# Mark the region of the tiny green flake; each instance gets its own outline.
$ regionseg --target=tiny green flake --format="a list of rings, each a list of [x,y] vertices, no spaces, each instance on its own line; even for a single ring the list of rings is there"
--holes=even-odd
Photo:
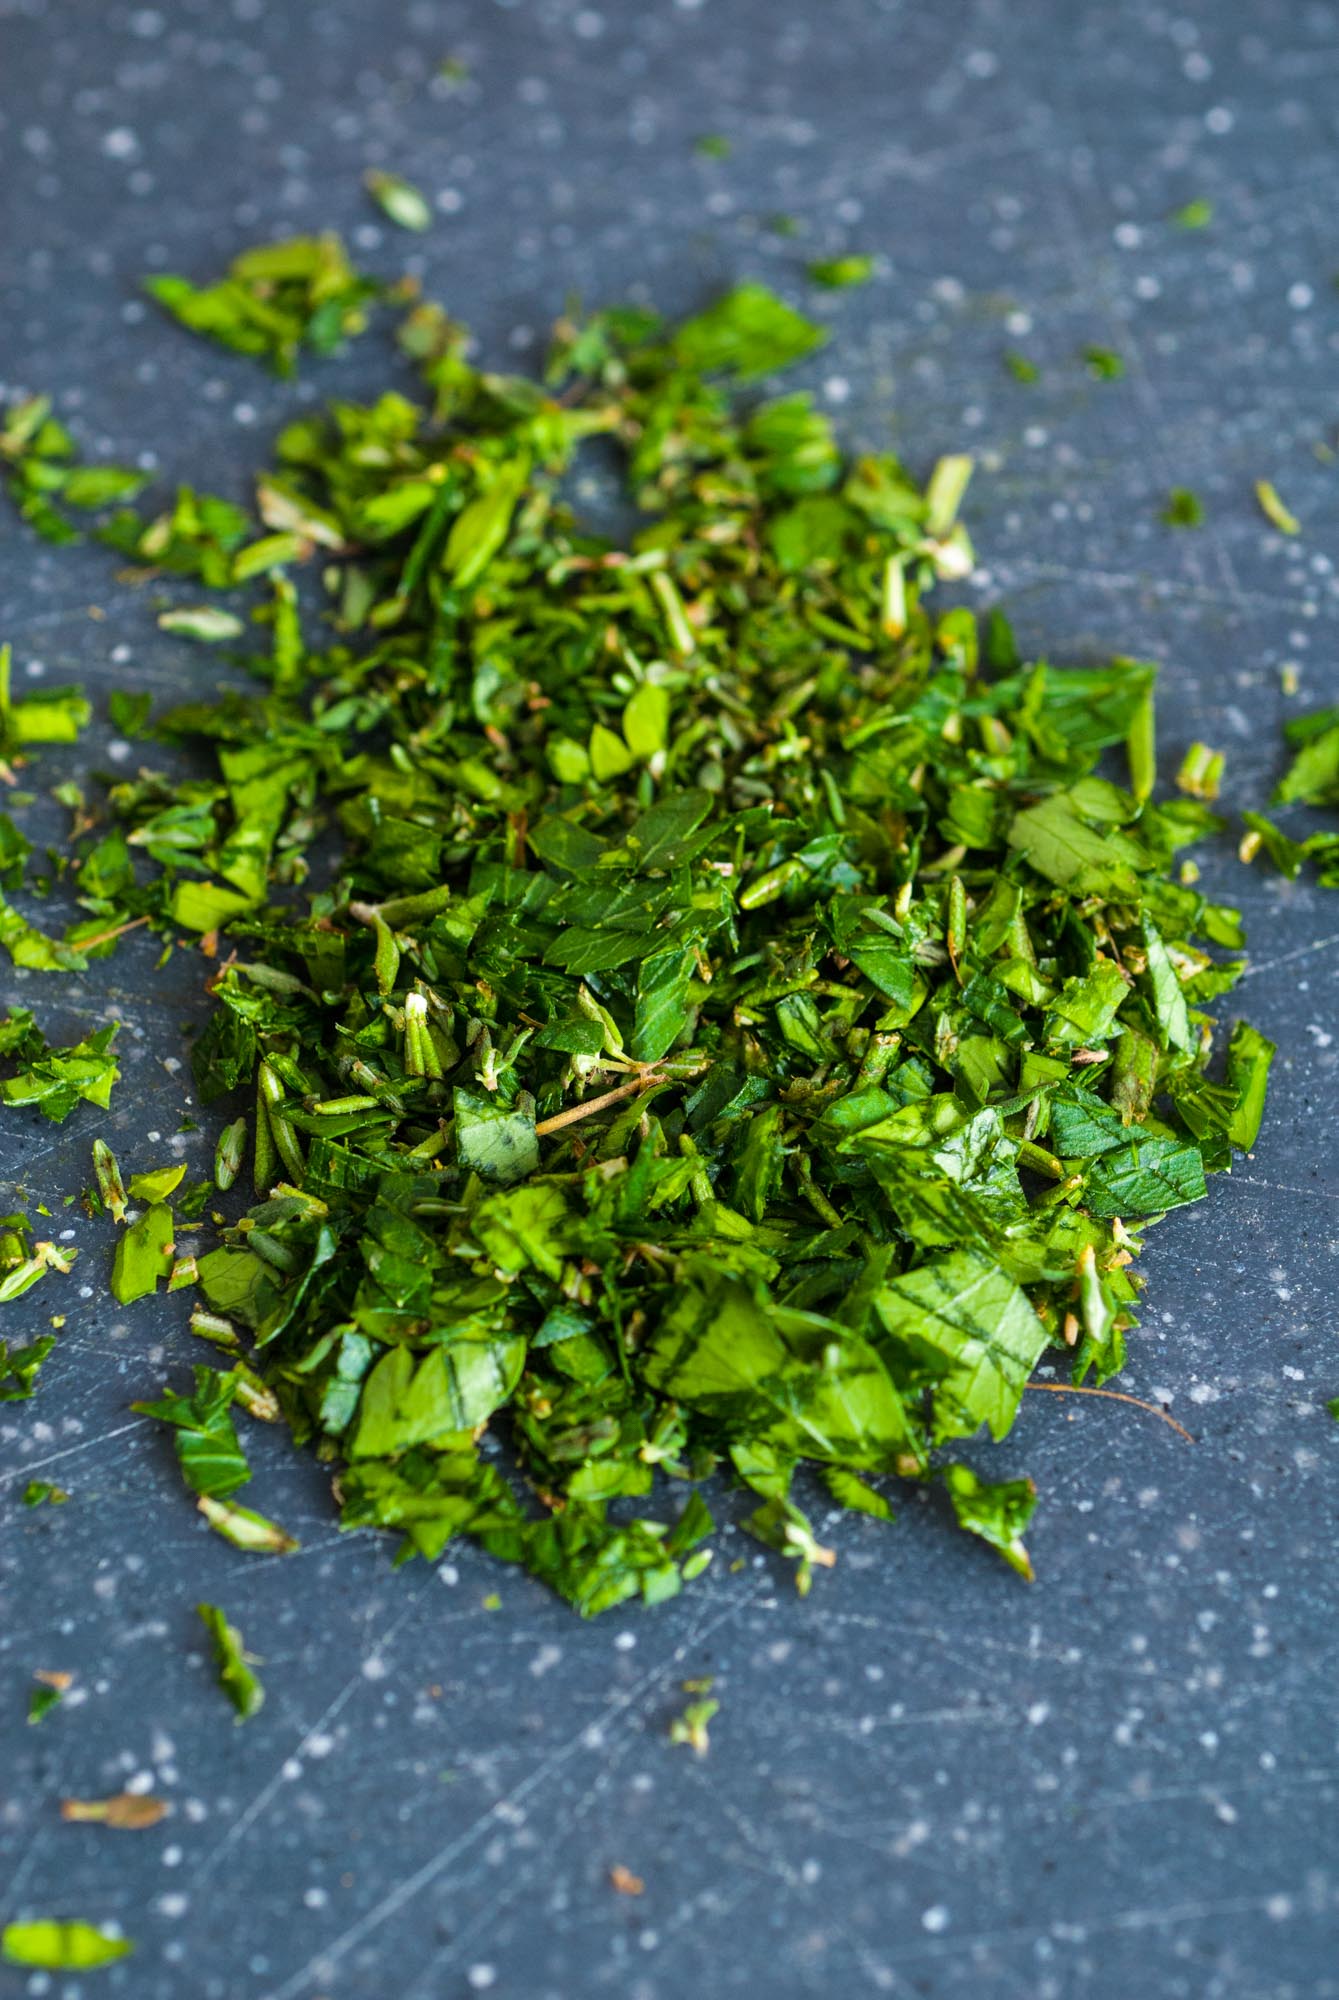
[[[192,607],[161,613],[157,622],[162,630],[205,643],[213,644],[240,638],[245,630],[243,621],[236,615],[215,607]]]
[[[706,159],[723,160],[729,157],[733,149],[731,139],[721,134],[714,133],[701,135],[694,143],[693,150],[698,157]]]
[[[255,1715],[264,1702],[264,1690],[253,1670],[253,1657],[245,1652],[240,1631],[228,1621],[223,1611],[218,1606],[202,1602],[195,1607],[212,1640],[219,1682],[236,1710],[239,1721],[244,1721]]]
[[[1004,359],[1007,370],[1017,382],[1030,385],[1039,381],[1041,372],[1037,364],[1021,351],[1011,350],[1006,352]]]
[[[81,1920],[38,1919],[11,1923],[0,1930],[0,1956],[15,1965],[54,1971],[80,1971],[98,1968],[127,1956],[134,1948],[129,1940]]]
[[[23,1504],[29,1508],[35,1508],[45,1504],[60,1505],[68,1501],[69,1495],[66,1490],[50,1482],[39,1480],[27,1482],[22,1495]]]
[[[806,267],[809,277],[816,283],[828,289],[846,289],[866,283],[874,273],[875,259],[869,254],[849,254],[835,259],[811,261]]]
[[[1094,379],[1111,381],[1122,378],[1126,371],[1124,359],[1114,350],[1098,345],[1087,345],[1082,352],[1082,357],[1090,374]]]
[[[1170,219],[1175,226],[1184,230],[1198,230],[1207,227],[1213,219],[1214,205],[1208,198],[1198,197],[1189,201],[1173,212]]]
[[[1182,487],[1171,488],[1167,502],[1161,512],[1160,519],[1169,527],[1192,528],[1201,526],[1205,518],[1205,509],[1199,497],[1193,490]]]
[[[1176,774],[1176,783],[1179,789],[1192,797],[1212,802],[1218,797],[1226,759],[1224,753],[1214,751],[1204,743],[1196,741],[1190,745]]]
[[[61,1702],[64,1688],[46,1682],[34,1688],[29,1692],[27,1718],[29,1725],[37,1724]]]
[[[1255,495],[1262,512],[1279,531],[1290,536],[1300,533],[1301,525],[1282,500],[1272,482],[1262,479],[1255,483]]]
[[[387,217],[399,227],[412,232],[425,232],[432,224],[432,210],[426,198],[418,188],[396,174],[379,170],[368,170],[364,179],[368,192]]]
[[[268,1518],[238,1504],[215,1499],[203,1493],[197,1503],[198,1508],[213,1529],[232,1545],[245,1552],[280,1555],[294,1552],[299,1546],[298,1541]]]
[[[673,1718],[669,1726],[669,1739],[672,1744],[690,1747],[699,1758],[707,1755],[710,1746],[709,1725],[720,1710],[721,1704],[717,1699],[708,1698],[691,1701],[679,1716]]]

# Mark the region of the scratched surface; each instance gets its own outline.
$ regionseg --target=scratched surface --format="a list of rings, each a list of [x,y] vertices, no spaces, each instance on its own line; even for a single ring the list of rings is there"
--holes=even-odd
[[[193,1358],[180,1300],[119,1311],[104,1290],[109,1231],[66,1209],[100,1128],[131,1166],[206,1157],[213,1133],[178,1133],[192,1109],[181,1026],[198,1008],[199,967],[134,938],[96,979],[0,981],[53,1030],[121,1018],[125,1078],[107,1118],[85,1107],[59,1131],[7,1113],[2,1168],[81,1250],[75,1272],[5,1309],[6,1336],[69,1316],[36,1398],[0,1416],[0,1916],[75,1915],[123,1928],[137,1956],[80,1984],[0,1968],[0,1995],[104,1993],[142,2000],[585,2000],[850,1993],[1023,2000],[1315,2000],[1339,1993],[1335,1636],[1336,1348],[1339,897],[1238,868],[1227,844],[1203,862],[1209,889],[1245,905],[1257,960],[1242,1005],[1282,1046],[1272,1111],[1255,1156],[1156,1233],[1126,1387],[1167,1401],[1199,1443],[1122,1407],[1033,1396],[995,1465],[1039,1480],[1031,1591],[912,1498],[895,1523],[829,1522],[841,1560],[805,1603],[741,1535],[678,1603],[581,1626],[557,1601],[468,1551],[393,1573],[385,1542],[337,1535],[319,1471],[270,1431],[251,1438],[257,1502],[303,1537],[287,1562],[237,1555],[196,1521],[163,1437],[126,1407]],[[1331,5],[996,0],[945,8],[869,0],[546,0],[406,5],[0,0],[0,374],[11,391],[49,388],[93,451],[234,493],[295,400],[379,384],[373,345],[286,388],[154,320],[134,297],[146,269],[207,274],[254,236],[334,224],[374,269],[416,268],[502,366],[524,364],[565,295],[647,294],[680,311],[741,273],[762,274],[832,319],[835,339],[807,374],[854,442],[894,443],[917,469],[966,442],[982,460],[969,511],[985,574],[1031,649],[1078,660],[1116,649],[1164,661],[1163,756],[1198,736],[1227,750],[1233,798],[1262,804],[1280,766],[1281,664],[1300,670],[1300,706],[1337,698],[1339,472],[1312,452],[1335,420],[1339,20]],[[212,661],[165,638],[97,549],[52,553],[4,521],[0,617],[20,677],[177,691],[212,680]],[[239,1730],[212,1680],[192,1605],[220,1601],[264,1660],[267,1707]],[[137,1834],[62,1825],[56,1802],[131,1786],[169,1799],[171,1817]],[[368,164],[403,169],[434,198],[434,230],[417,240],[383,225],[359,190]],[[665,1741],[684,1677],[713,1675],[723,1706],[703,1761]],[[809,297],[804,260],[849,249],[877,253],[877,278],[858,293]],[[64,1707],[31,1729],[24,1708],[34,1668],[77,1675]],[[1255,477],[1273,476],[1306,530],[1286,542],[1253,509]],[[89,753],[44,757],[34,787],[127,757],[102,729]],[[1171,484],[1202,494],[1207,526],[1174,533],[1157,516]],[[1121,351],[1124,380],[1093,382],[1076,356],[1090,342]],[[38,1473],[69,1488],[66,1507],[25,1512],[17,1494]],[[1168,212],[1195,196],[1215,204],[1209,229],[1176,230]],[[39,802],[23,818],[33,837],[57,839],[63,815]],[[1026,388],[1002,364],[1012,347],[1043,370]],[[610,1888],[617,1863],[645,1879],[640,1898]],[[704,133],[731,139],[728,160],[694,155]]]

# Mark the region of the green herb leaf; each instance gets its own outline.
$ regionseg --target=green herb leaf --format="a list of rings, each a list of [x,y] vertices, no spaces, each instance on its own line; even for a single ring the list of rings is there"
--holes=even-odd
[[[380,170],[369,170],[364,178],[369,194],[390,220],[400,227],[412,232],[423,232],[431,226],[432,214],[430,205],[420,190],[398,175]]]
[[[218,1606],[202,1602],[195,1607],[212,1640],[219,1682],[236,1710],[239,1722],[247,1720],[257,1712],[264,1702],[264,1691],[252,1668],[252,1657],[245,1652],[240,1631],[228,1621],[225,1614]]]
[[[134,1948],[130,1941],[81,1920],[36,1919],[10,1923],[0,1933],[0,1956],[17,1965],[56,1971],[77,1971],[97,1968],[127,1956]]]
[[[806,267],[809,277],[816,283],[828,289],[845,289],[866,283],[874,275],[875,259],[868,254],[849,254],[838,258],[810,262]]]

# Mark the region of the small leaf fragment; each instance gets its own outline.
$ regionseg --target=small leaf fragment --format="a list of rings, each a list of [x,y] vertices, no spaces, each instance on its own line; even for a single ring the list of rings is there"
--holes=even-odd
[[[53,1971],[78,1971],[98,1968],[127,1956],[134,1948],[129,1940],[81,1920],[36,1919],[10,1923],[0,1931],[0,1955],[13,1964]]]
[[[255,1714],[264,1703],[264,1690],[252,1669],[252,1657],[245,1652],[240,1631],[231,1624],[218,1606],[203,1602],[197,1605],[197,1612],[211,1637],[220,1684],[236,1709],[239,1721],[245,1721]]]

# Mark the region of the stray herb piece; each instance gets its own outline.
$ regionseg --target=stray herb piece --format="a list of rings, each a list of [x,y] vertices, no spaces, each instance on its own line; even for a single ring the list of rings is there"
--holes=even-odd
[[[95,1137],[92,1148],[95,1173],[100,1198],[117,1224],[124,1221],[128,1198],[115,1155],[102,1139]]]
[[[1292,763],[1274,791],[1273,802],[1277,805],[1300,803],[1315,806],[1339,806],[1339,707],[1333,707],[1295,718],[1285,725],[1284,736],[1295,751]]]
[[[11,693],[12,650],[8,644],[0,645],[0,755],[7,761],[21,761],[33,746],[74,744],[91,719],[91,707],[79,688],[55,688],[15,700]]]
[[[30,1399],[34,1393],[37,1377],[44,1362],[55,1345],[54,1335],[43,1335],[24,1347],[12,1347],[0,1340],[0,1402]]]
[[[1005,366],[1016,381],[1025,384],[1034,384],[1040,380],[1040,367],[1023,353],[1017,350],[1009,350],[1004,357]]]
[[[48,1684],[36,1687],[30,1691],[28,1703],[27,1720],[30,1725],[38,1723],[55,1707],[62,1701],[64,1689]]]
[[[1206,198],[1198,197],[1189,201],[1172,213],[1170,219],[1175,226],[1187,230],[1197,230],[1208,226],[1212,220],[1214,211],[1213,203]]]
[[[1173,527],[1192,528],[1201,526],[1205,518],[1205,509],[1199,497],[1193,490],[1177,486],[1171,490],[1167,503],[1159,516],[1165,524]]]
[[[145,281],[145,289],[168,312],[190,330],[239,352],[267,359],[279,375],[291,375],[301,348],[327,355],[365,327],[369,303],[379,295],[379,286],[355,272],[337,235],[328,234],[261,245],[234,258],[224,279],[202,289],[180,276],[156,276]]]
[[[199,1495],[225,1500],[251,1479],[251,1468],[240,1445],[230,1411],[234,1400],[246,1401],[250,1393],[247,1384],[248,1372],[241,1363],[225,1374],[206,1365],[195,1366],[195,1393],[188,1398],[166,1391],[160,1401],[133,1403],[134,1411],[172,1425],[177,1458],[188,1486]]]
[[[240,638],[246,630],[243,621],[235,615],[218,608],[206,607],[182,608],[162,613],[157,621],[160,628],[174,634],[213,644]]]
[[[1191,797],[1211,802],[1218,797],[1225,764],[1225,753],[1215,751],[1202,742],[1196,741],[1190,745],[1176,774],[1176,783],[1179,789]]]
[[[811,261],[806,267],[808,276],[816,283],[828,289],[845,289],[864,284],[874,275],[875,259],[869,254],[849,254],[835,259]]]
[[[425,232],[432,224],[432,210],[426,198],[418,188],[396,174],[379,170],[369,170],[364,177],[364,183],[372,198],[391,221],[399,227],[412,232]]]
[[[81,531],[69,518],[64,508],[95,512],[134,496],[146,481],[143,472],[109,465],[84,467],[77,462],[73,440],[54,414],[50,397],[39,395],[10,407],[4,415],[0,439],[0,466],[21,517],[45,540],[57,546],[81,541]]]
[[[729,157],[733,150],[732,143],[727,136],[719,134],[706,134],[699,137],[694,143],[693,149],[696,155],[702,158],[721,160]]]
[[[229,1623],[221,1608],[208,1603],[201,1603],[195,1607],[212,1640],[220,1684],[236,1709],[239,1721],[245,1721],[254,1715],[264,1703],[264,1691],[252,1668],[254,1659],[245,1652],[240,1631]]]
[[[721,1703],[715,1699],[704,1699],[689,1703],[681,1715],[672,1720],[669,1727],[669,1739],[672,1744],[689,1746],[697,1756],[705,1756],[709,1749],[708,1726],[720,1710]]]
[[[1255,482],[1255,495],[1262,512],[1279,531],[1290,536],[1300,533],[1301,525],[1299,521],[1285,505],[1272,482],[1263,479]]]
[[[0,1101],[16,1108],[36,1108],[51,1122],[61,1123],[82,1099],[104,1109],[109,1107],[111,1091],[121,1072],[110,1052],[119,1024],[111,1023],[71,1048],[51,1048],[25,1009],[17,1009],[0,1023],[0,1059],[10,1058],[19,1064],[16,1074],[0,1079]]]
[[[943,1478],[958,1524],[996,1549],[1013,1570],[1030,1582],[1034,1576],[1031,1561],[1021,1538],[1036,1505],[1036,1489],[1030,1479],[994,1482],[982,1481],[974,1471],[961,1463],[945,1467]]]
[[[0,1930],[0,1955],[12,1964],[53,1971],[80,1971],[98,1968],[127,1956],[134,1948],[130,1941],[81,1920],[36,1919],[11,1923]]]
[[[61,1505],[68,1501],[69,1495],[66,1490],[50,1482],[39,1480],[27,1482],[22,1495],[23,1504],[29,1508],[35,1508],[44,1504]]]
[[[183,1180],[187,1170],[184,1162],[174,1166],[156,1169],[133,1175],[128,1185],[129,1200],[156,1204],[167,1202]]]
[[[1082,350],[1082,357],[1091,376],[1100,380],[1116,380],[1122,378],[1126,372],[1124,359],[1115,351],[1099,345],[1089,345]]]
[[[152,705],[152,695],[146,691],[114,690],[108,698],[109,720],[120,735],[132,739],[149,734],[149,718]]]
[[[60,1808],[62,1819],[70,1823],[101,1824],[116,1830],[146,1830],[160,1823],[169,1811],[167,1801],[149,1794],[122,1793],[100,1800],[63,1799]]]
[[[215,1531],[241,1551],[265,1554],[286,1554],[296,1551],[300,1545],[297,1540],[269,1519],[247,1508],[202,1494],[197,1503],[198,1508]]]
[[[243,1115],[222,1129],[217,1143],[214,1166],[214,1181],[220,1191],[227,1191],[235,1181],[243,1163],[247,1137],[247,1121]]]
[[[155,1203],[121,1234],[116,1245],[110,1282],[113,1297],[120,1303],[128,1304],[155,1291],[159,1281],[168,1277],[174,1251],[175,1224],[170,1208],[163,1203]]]

